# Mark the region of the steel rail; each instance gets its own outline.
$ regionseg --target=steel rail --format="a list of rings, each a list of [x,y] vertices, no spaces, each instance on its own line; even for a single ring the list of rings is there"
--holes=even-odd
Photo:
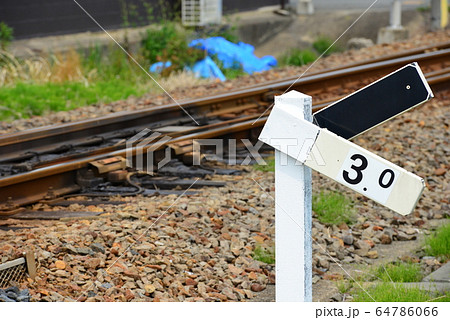
[[[448,58],[450,49],[400,58],[384,62],[380,62],[322,73],[305,77],[294,84],[289,80],[267,83],[260,86],[206,98],[186,101],[183,105],[191,112],[196,111],[196,115],[222,113],[246,107],[247,104],[258,105],[268,108],[273,94],[290,88],[310,94],[315,91],[320,92],[324,88],[340,87],[344,83],[358,82],[361,77],[368,78],[383,76],[412,61],[417,61],[431,71],[426,74],[429,84],[446,92],[448,88],[450,62]],[[112,132],[125,128],[135,130],[149,126],[155,128],[172,124],[191,124],[175,104],[128,113],[124,112],[71,124],[33,129],[20,133],[10,134],[0,138],[0,160],[12,154],[19,155],[37,144],[41,144],[40,148],[52,147],[78,141],[85,142],[79,134],[89,137],[96,132]],[[88,166],[93,161],[106,157],[125,156],[129,153],[136,153],[135,149],[127,149],[121,145],[119,150],[110,150],[106,153],[89,155],[80,159],[68,159],[63,163],[54,164],[28,172],[0,178],[0,206],[12,209],[44,199],[50,189],[57,190],[57,195],[72,193],[81,189],[76,183],[77,171]],[[257,114],[245,116],[241,118],[184,130],[173,136],[169,143],[174,143],[196,139],[257,136],[266,119],[267,114],[259,119]],[[334,98],[321,99],[320,104],[314,106],[314,110],[321,108],[338,99],[334,90]],[[343,93],[337,90],[339,96]]]
[[[450,49],[444,49],[439,51],[399,58],[320,73],[306,76],[296,81],[292,79],[269,82],[264,84],[214,96],[191,100],[181,101],[180,104],[199,121],[208,113],[218,109],[223,110],[234,108],[238,100],[254,101],[267,106],[273,99],[273,94],[279,94],[288,89],[295,90],[311,95],[320,100],[329,99],[326,95],[337,96],[332,91],[337,91],[337,95],[342,95],[354,89],[354,83],[363,80],[370,82],[393,71],[406,64],[414,61],[419,62],[422,68],[439,65],[438,70],[450,66]],[[192,120],[187,118],[177,104],[170,104],[137,111],[129,112],[125,111],[94,119],[85,120],[67,124],[37,128],[21,132],[4,135],[0,137],[0,163],[4,163],[13,158],[28,157],[33,153],[39,153],[43,151],[61,148],[68,146],[86,143],[93,139],[126,129],[138,132],[144,127],[155,128],[167,125],[175,124],[179,125],[192,124]]]
[[[50,188],[58,191],[57,195],[61,195],[78,191],[81,188],[75,183],[77,170],[84,168],[92,162],[101,158],[107,158],[119,156],[124,157],[136,154],[136,148],[128,149],[124,148],[100,156],[98,155],[70,161],[63,163],[0,179],[0,203],[7,203],[6,195],[14,195],[13,202],[15,206],[20,206],[36,202],[45,198]],[[187,130],[178,136],[170,140],[171,144],[198,139],[239,137],[246,137],[250,136],[257,137],[267,118],[266,116],[255,121],[255,116],[249,116],[243,119],[236,119],[225,123],[206,126],[203,131],[195,130]],[[450,73],[436,75],[427,81],[432,85],[450,82]],[[147,149],[153,147],[149,145],[140,150],[144,154]],[[30,197],[29,190],[35,190]],[[162,149],[166,145],[162,145],[157,149]],[[253,135],[248,133],[253,131]],[[448,92],[448,85],[446,89]]]

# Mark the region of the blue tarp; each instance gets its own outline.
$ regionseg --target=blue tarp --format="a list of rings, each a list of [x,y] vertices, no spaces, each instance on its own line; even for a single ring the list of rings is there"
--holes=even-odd
[[[191,68],[186,69],[193,71],[197,76],[205,78],[216,78],[225,82],[226,78],[216,64],[211,58],[215,56],[222,64],[225,69],[241,69],[248,74],[252,74],[258,72],[266,71],[277,65],[277,60],[272,56],[266,56],[259,58],[254,55],[254,46],[241,42],[237,44],[228,41],[222,37],[212,37],[205,39],[200,39],[192,40],[189,46],[201,49],[207,52],[208,56],[204,59],[199,61]],[[170,60],[167,62],[157,62],[150,67],[150,72],[159,72],[171,66]]]
[[[259,58],[254,55],[254,48],[252,45],[241,42],[237,44],[228,41],[222,37],[213,37],[205,39],[200,39],[192,40],[189,46],[198,48],[206,51],[209,56],[216,56],[222,63],[224,68],[242,68],[244,72],[251,74],[268,70],[277,65],[277,60],[272,56],[266,56]]]
[[[149,71],[153,73],[161,73],[164,69],[168,68],[173,64],[169,61],[165,62],[159,62],[155,63],[150,66]]]
[[[192,70],[197,77],[208,78],[216,78],[221,80],[225,82],[226,78],[220,69],[208,55],[206,58],[201,60],[194,64]]]

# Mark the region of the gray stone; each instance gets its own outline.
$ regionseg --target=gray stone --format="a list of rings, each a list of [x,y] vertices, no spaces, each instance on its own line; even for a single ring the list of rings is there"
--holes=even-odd
[[[371,249],[370,244],[369,244],[366,242],[362,240],[359,240],[354,243],[354,247],[357,249],[367,250],[367,251]]]
[[[337,252],[336,250],[336,256],[339,260],[343,260],[345,257],[345,255],[343,251],[342,250],[338,250]]]
[[[20,292],[19,288],[15,286],[12,286],[10,287],[5,290],[6,293],[10,292],[14,292],[17,296],[18,294],[19,296]]]
[[[323,257],[319,257],[318,259],[318,263],[320,267],[327,269],[329,268],[329,263],[327,259]]]
[[[343,295],[340,293],[338,293],[334,295],[330,298],[331,301],[342,302],[343,300]]]
[[[66,245],[62,247],[63,251],[73,254],[84,255],[93,255],[94,253],[92,249],[83,247],[84,248],[78,248],[71,245]]]
[[[40,253],[43,259],[48,259],[52,257],[54,255],[50,252],[46,251],[43,251]]]
[[[27,289],[23,289],[25,290],[20,291],[20,295],[28,295],[26,296],[30,295],[29,290]]]
[[[6,293],[6,296],[11,299],[14,300],[16,300],[18,296],[15,292],[11,291],[10,291]]]
[[[17,301],[20,302],[30,302],[30,296],[28,295],[20,295],[17,297]]]
[[[372,228],[372,226],[371,226],[367,228],[362,231],[362,238],[365,239],[372,239],[375,234],[375,232]]]
[[[113,287],[114,286],[110,283],[104,283],[100,286],[103,288],[108,289]]]
[[[415,240],[417,237],[418,236],[414,235],[415,234],[409,235],[401,231],[399,231],[396,237],[397,237],[397,240],[402,241],[406,241]]]
[[[90,246],[91,249],[95,252],[103,253],[103,254],[105,253],[105,249],[103,245],[99,243],[92,243]]]
[[[0,295],[0,301],[3,302],[15,302],[15,300],[9,298],[5,295]]]
[[[371,39],[365,38],[351,38],[347,43],[347,49],[350,50],[354,49],[358,50],[360,49],[369,47],[374,45],[373,41]]]
[[[363,248],[365,249],[359,249],[355,250],[355,254],[358,255],[362,257],[366,257],[369,251],[367,248]],[[356,260],[356,257],[355,258]]]
[[[342,241],[343,239],[344,244],[351,245],[353,244],[354,239],[352,235],[350,234],[346,234],[348,235],[344,235]]]

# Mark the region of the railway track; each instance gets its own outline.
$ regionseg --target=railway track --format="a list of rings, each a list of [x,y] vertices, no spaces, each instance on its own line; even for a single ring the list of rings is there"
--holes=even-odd
[[[192,161],[193,152],[192,143],[193,139],[224,138],[248,139],[255,141],[268,115],[274,95],[280,94],[288,90],[297,90],[312,96],[315,103],[313,111],[320,109],[361,87],[413,61],[418,62],[435,93],[448,94],[448,83],[450,79],[450,41],[436,46],[420,48],[374,60],[336,68],[319,73],[308,74],[299,79],[292,78],[250,87],[229,93],[166,105],[133,112],[123,112],[99,118],[68,124],[33,129],[23,132],[4,135],[0,138],[0,215],[8,216],[23,210],[23,206],[40,201],[46,201],[79,191],[93,181],[97,181],[99,176],[106,179],[126,181],[129,177],[124,170],[126,166],[125,159],[137,153],[136,148],[131,148],[127,142],[146,128],[161,135],[138,152],[146,153],[147,148],[155,148],[155,160],[164,157],[164,147],[169,144],[173,154],[186,162]],[[170,136],[170,141],[162,143],[163,136]],[[181,109],[183,108],[194,118],[198,125]]]

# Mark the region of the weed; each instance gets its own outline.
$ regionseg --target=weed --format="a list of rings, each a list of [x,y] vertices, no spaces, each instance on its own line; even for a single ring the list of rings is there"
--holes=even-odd
[[[353,222],[354,211],[351,200],[344,195],[337,192],[325,192],[321,191],[319,195],[313,196],[312,206],[313,210],[316,214],[320,222],[327,224],[333,224],[338,225],[344,222],[348,224]]]
[[[353,283],[354,282],[345,280],[341,280],[336,283],[339,292],[343,294],[349,292],[353,287]]]
[[[141,81],[145,81],[146,76],[144,72],[132,61],[123,52],[119,47],[112,46],[105,50],[97,46],[90,48],[89,52],[82,59],[82,65],[84,74],[90,75],[91,78],[95,80],[108,80],[112,78],[127,80],[133,82],[137,80]]]
[[[81,58],[79,54],[73,50],[72,50],[67,53],[63,54],[59,53],[53,56],[51,66],[51,75],[49,80],[52,82],[56,82],[58,83],[68,81],[80,81],[84,82],[86,80],[83,74],[83,70]]]
[[[316,60],[317,56],[314,52],[308,49],[303,50],[297,49],[292,49],[280,58],[280,64],[282,65],[286,65],[301,66],[307,64]]]
[[[338,52],[342,51],[342,49],[334,44],[333,45],[333,40],[325,36],[320,36],[317,40],[313,42],[313,47],[321,56],[322,54],[325,56],[332,54],[330,53]]]
[[[385,282],[419,282],[423,277],[420,265],[416,263],[408,263],[401,262],[397,263],[392,263],[385,265],[379,266],[375,271],[375,276]]]
[[[274,248],[264,248],[260,246],[256,246],[253,253],[253,258],[256,260],[269,264],[274,264],[275,262],[275,252]]]
[[[1,50],[5,50],[9,44],[13,39],[13,29],[3,22],[0,22],[0,48]]]
[[[266,165],[262,165],[256,164],[252,167],[256,170],[257,170],[265,172],[274,172],[275,170],[275,158],[265,159]]]
[[[11,120],[17,118],[27,118],[33,115],[41,115],[51,111],[57,111],[66,110],[85,105],[101,102],[109,102],[124,99],[132,95],[137,96],[146,92],[150,89],[136,83],[131,83],[127,81],[113,78],[107,81],[97,81],[87,86],[79,82],[47,83],[42,84],[30,83],[18,83],[13,87],[0,87],[0,106],[4,106],[0,109],[0,119],[5,120]]]
[[[137,26],[136,22],[137,20],[141,20],[141,18],[138,12],[137,5],[133,3],[128,3],[123,0],[120,1],[121,7],[121,11],[123,23],[123,27],[127,28],[130,27],[135,27]]]
[[[234,67],[226,68],[223,66],[223,62],[219,59],[218,59],[217,55],[213,55],[215,56],[212,56],[212,59],[216,64],[222,72],[227,79],[234,79],[238,77],[242,76],[246,74],[243,70],[239,63],[235,62],[233,66]]]
[[[428,255],[435,256],[441,256],[445,259],[450,259],[450,223],[446,223],[446,224],[437,229],[436,231],[425,239],[426,248],[425,250]]]
[[[376,284],[373,286],[366,289],[366,292],[360,289],[356,290],[353,295],[355,302],[373,302],[372,298],[378,302],[424,302],[428,301],[439,302],[446,302],[450,301],[450,293],[445,294],[444,296],[438,297],[426,291],[421,290],[418,288],[408,288],[401,285],[389,282],[382,282]]]
[[[354,297],[354,301],[361,302],[372,302],[372,298],[378,302],[420,302],[431,301],[435,302],[444,301],[450,301],[450,292],[443,296],[438,296],[434,293],[422,290],[420,288],[403,286],[402,282],[420,282],[423,276],[421,270],[420,265],[415,263],[393,262],[383,266],[371,267],[368,272],[364,272],[360,277],[355,277],[355,281],[364,282],[375,281],[372,286],[368,287],[364,290],[350,282],[350,284],[336,284],[341,293],[349,293]]]

